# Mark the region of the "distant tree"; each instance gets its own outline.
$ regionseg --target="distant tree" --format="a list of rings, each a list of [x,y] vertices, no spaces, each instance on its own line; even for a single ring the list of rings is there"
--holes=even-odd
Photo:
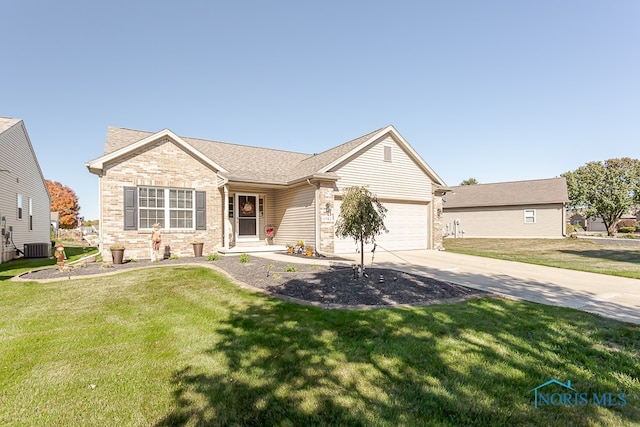
[[[99,225],[99,219],[87,220],[86,219],[82,222],[83,226],[91,226],[98,227]]]
[[[342,237],[352,237],[356,242],[360,242],[360,251],[361,255],[360,268],[360,272],[364,271],[364,244],[374,242],[376,236],[387,230],[384,224],[384,220],[387,210],[369,190],[364,187],[355,186],[346,188],[343,196],[339,217],[336,223],[336,228],[335,235]]]
[[[561,174],[566,178],[570,202],[575,207],[586,207],[584,214],[588,217],[601,217],[609,236],[615,232],[615,227],[620,218],[635,205],[640,203],[640,160],[626,157],[609,159],[603,162],[599,161],[589,162],[574,171]]]
[[[476,185],[480,183],[474,178],[468,178],[470,179],[463,180],[460,185],[464,186],[465,185]]]
[[[74,191],[70,188],[56,181],[45,180],[51,201],[50,211],[59,213],[59,227],[65,229],[71,229],[77,227],[77,220],[80,207],[78,203],[78,199]]]

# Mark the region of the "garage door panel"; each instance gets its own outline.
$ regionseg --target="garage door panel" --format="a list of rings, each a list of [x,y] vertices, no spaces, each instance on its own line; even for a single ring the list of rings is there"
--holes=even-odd
[[[388,210],[384,222],[389,232],[384,232],[376,238],[377,248],[391,251],[398,250],[427,249],[428,245],[428,204],[402,203],[382,203]],[[359,249],[352,238],[344,239],[336,237],[335,244],[335,253],[354,253]],[[372,243],[365,246],[365,252],[370,252],[373,247]],[[336,212],[340,212],[340,207],[341,201],[336,201]]]

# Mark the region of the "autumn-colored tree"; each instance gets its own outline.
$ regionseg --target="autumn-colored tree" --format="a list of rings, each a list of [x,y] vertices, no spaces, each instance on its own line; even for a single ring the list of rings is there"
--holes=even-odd
[[[56,181],[45,180],[47,188],[51,201],[50,211],[59,213],[59,227],[65,229],[71,229],[77,227],[77,219],[80,208],[76,194],[72,189]]]

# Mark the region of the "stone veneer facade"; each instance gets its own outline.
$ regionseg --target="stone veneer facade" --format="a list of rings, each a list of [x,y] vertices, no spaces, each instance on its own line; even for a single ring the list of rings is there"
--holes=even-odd
[[[433,197],[433,203],[432,201],[433,209],[432,213],[433,223],[432,229],[433,237],[432,241],[433,246],[432,249],[439,250],[444,250],[443,241],[443,196],[440,194],[435,194]]]
[[[204,241],[204,254],[215,251],[222,243],[222,231],[221,227],[223,214],[222,191],[217,184],[217,173],[169,140],[164,139],[145,148],[105,165],[103,174],[100,178],[101,194],[101,217],[102,255],[105,260],[111,260],[110,246],[116,243],[122,243],[125,247],[125,259],[150,259],[150,229],[124,230],[124,187],[148,186],[152,187],[193,189],[197,191],[206,191],[206,230],[162,230],[162,249],[167,245],[171,255],[186,256],[193,256],[192,241]]]

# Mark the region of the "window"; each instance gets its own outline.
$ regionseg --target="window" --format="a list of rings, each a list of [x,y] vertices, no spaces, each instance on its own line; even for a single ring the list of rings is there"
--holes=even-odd
[[[259,218],[263,219],[264,217],[264,200],[261,196],[259,199]]]
[[[531,209],[525,209],[524,212],[524,223],[531,224],[535,223],[536,221],[535,214],[535,210]]]
[[[384,161],[387,162],[391,162],[392,160],[392,147],[390,146],[384,146]]]
[[[140,187],[138,197],[139,205],[139,217],[140,219],[139,228],[152,228],[153,224],[159,223],[161,228],[165,228],[165,190],[163,189]]]
[[[168,229],[206,229],[206,193],[189,189],[146,187],[124,187],[124,230],[151,229],[154,223],[159,223],[161,228]]]
[[[234,198],[233,196],[229,196],[228,198],[229,212],[228,214],[230,219],[234,217]]]
[[[22,196],[21,194],[17,194],[17,217],[18,219],[22,219],[23,215],[22,206]]]
[[[29,218],[29,230],[33,231],[33,202],[31,198],[28,199]]]
[[[194,214],[193,207],[193,190],[184,190],[172,189],[169,190],[170,212],[170,228],[193,228],[193,218]]]

